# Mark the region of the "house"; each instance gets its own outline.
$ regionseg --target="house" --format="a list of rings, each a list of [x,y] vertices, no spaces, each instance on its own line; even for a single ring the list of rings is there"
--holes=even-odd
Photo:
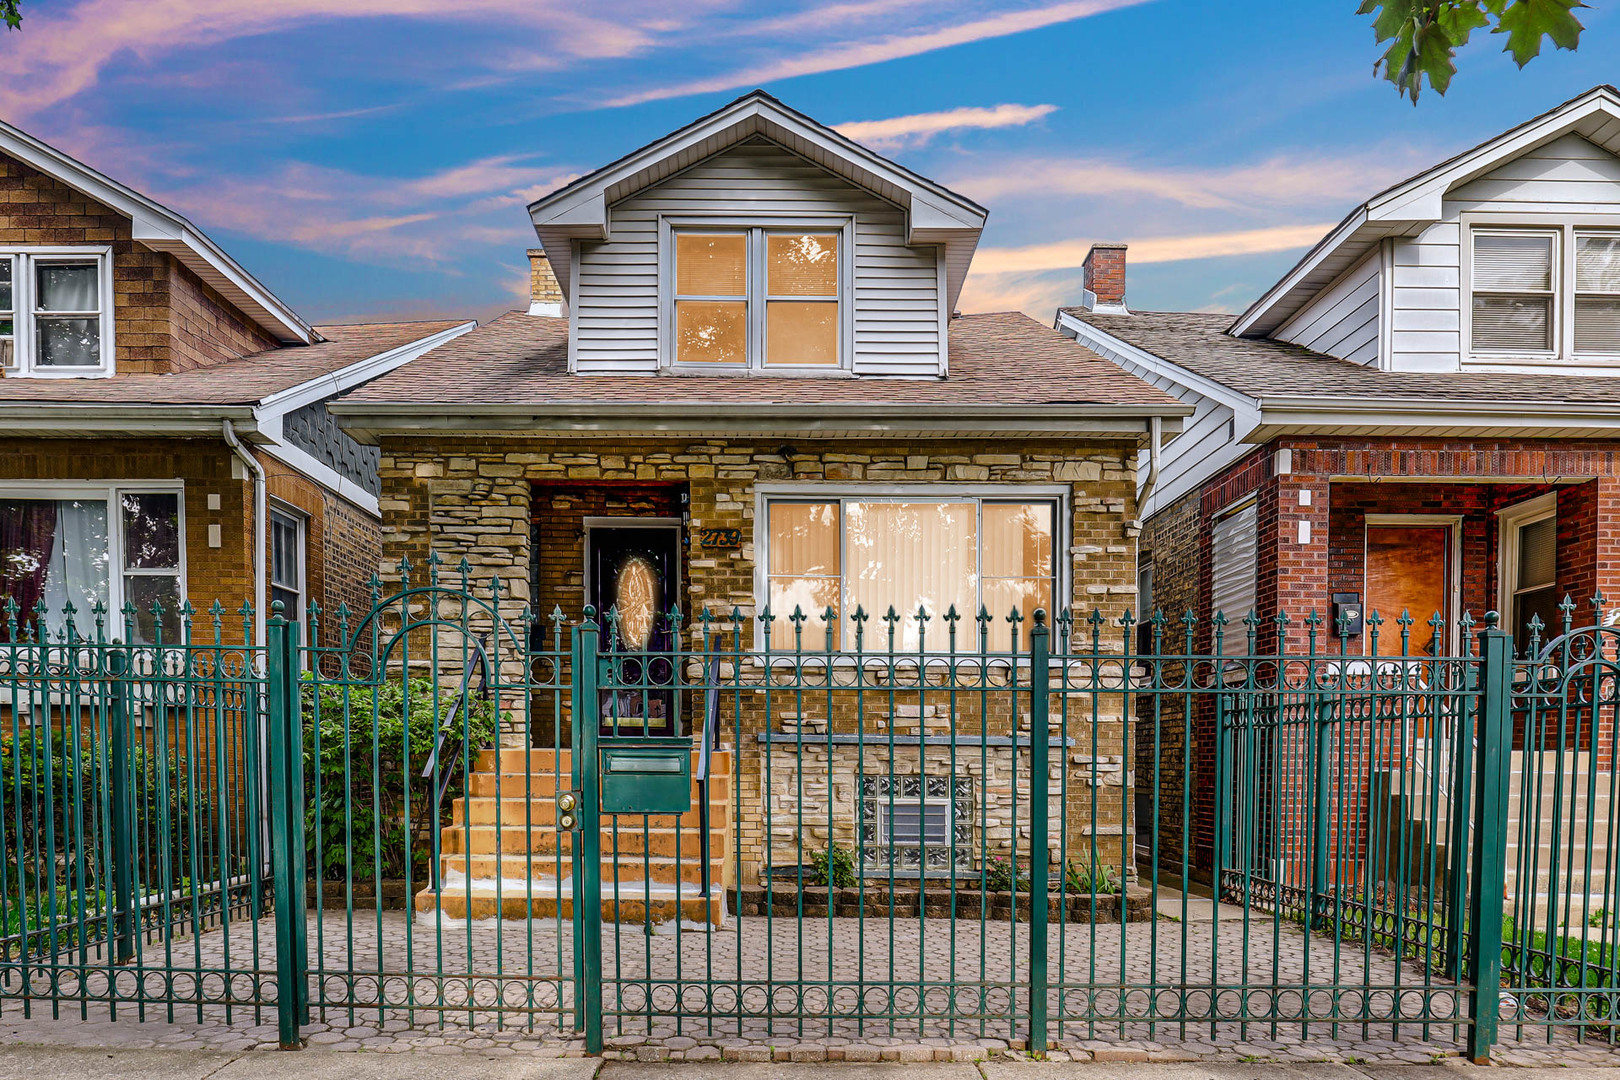
[[[540,199],[529,208],[540,246],[531,252],[534,301],[343,395],[331,408],[349,434],[380,451],[384,561],[466,560],[480,577],[499,576],[507,619],[534,613],[541,643],[553,632],[549,616],[619,609],[618,632],[631,650],[671,649],[704,618],[743,621],[742,649],[763,649],[768,608],[775,649],[885,650],[884,613],[899,612],[894,647],[902,652],[943,650],[948,609],[964,615],[963,648],[977,649],[972,613],[989,610],[995,649],[1028,648],[1030,614],[1069,608],[1116,617],[1135,605],[1137,453],[1175,429],[1190,407],[1020,313],[957,315],[954,307],[986,219],[986,209],[862,147],[758,90]],[[814,747],[734,745],[754,812],[740,821],[743,879],[830,842],[825,832],[805,842],[789,813],[767,827],[762,792],[810,820],[831,821],[831,842],[856,844],[854,773],[894,776],[880,742],[861,753],[827,738],[827,730],[885,732],[902,720],[926,729],[935,707],[891,703],[858,717],[821,715]],[[981,798],[1012,805],[1011,716],[1003,716],[996,757],[958,764]],[[1088,803],[1075,799],[1070,823],[1103,837],[1116,867],[1124,830],[1119,769],[1093,824]],[[693,720],[667,698],[645,694],[634,719],[656,732],[691,734]],[[566,743],[548,700],[507,736],[549,748]],[[745,720],[760,739],[811,710],[779,701]],[[1097,721],[1103,753],[1120,762],[1123,721],[1118,711]],[[947,776],[955,753],[934,752],[899,771]],[[793,786],[800,771],[835,779],[813,790]],[[914,787],[912,829],[932,812]],[[922,607],[936,620],[927,643],[913,614]],[[684,612],[684,626],[660,615],[670,607]],[[859,641],[856,607],[871,618]],[[1001,813],[1001,844],[1013,834]]]
[[[1620,92],[1603,85],[1367,199],[1239,316],[1134,311],[1125,292],[1126,249],[1100,244],[1087,257],[1085,303],[1057,312],[1061,332],[1195,408],[1182,433],[1165,445],[1152,489],[1143,493],[1142,608],[1202,615],[1197,649],[1215,649],[1209,614],[1220,610],[1230,619],[1220,648],[1228,656],[1248,650],[1244,616],[1254,612],[1258,649],[1302,653],[1314,649],[1355,654],[1464,655],[1466,619],[1497,611],[1523,651],[1561,631],[1568,596],[1577,627],[1594,621],[1593,597],[1620,598],[1620,550],[1615,543],[1620,470]],[[1193,727],[1194,861],[1207,866],[1214,836],[1212,735],[1207,716]],[[1165,777],[1181,776],[1186,732],[1178,725],[1164,730]],[[1180,837],[1167,835],[1164,852],[1179,858]]]
[[[313,327],[185,218],[17,129],[0,122],[0,604],[14,604],[16,623],[0,631],[3,640],[59,640],[69,629],[94,637],[97,604],[107,608],[107,637],[176,642],[182,632],[180,605],[189,598],[197,610],[197,640],[214,640],[210,604],[223,603],[225,638],[261,637],[270,601],[301,615],[309,605],[366,607],[380,544],[376,451],[343,434],[326,410],[325,401],[471,328],[457,321]]]

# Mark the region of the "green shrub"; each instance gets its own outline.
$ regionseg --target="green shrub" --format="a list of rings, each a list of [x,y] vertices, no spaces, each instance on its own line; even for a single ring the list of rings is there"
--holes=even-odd
[[[853,850],[834,843],[825,850],[813,853],[811,860],[812,871],[805,876],[805,884],[820,887],[849,888],[856,884],[855,856]]]
[[[465,718],[455,706],[460,694],[436,691],[431,679],[411,679],[407,685],[396,679],[371,687],[337,684],[306,685],[303,692],[306,817],[310,873],[319,865],[326,878],[363,880],[404,878],[409,858],[412,878],[422,880],[427,874],[433,831],[449,820],[451,801],[464,791],[463,764],[491,742],[497,727],[496,704],[469,693]],[[453,760],[440,761],[440,769],[453,769],[455,778],[436,817],[432,810],[437,778],[421,776],[448,723],[451,734],[465,738],[466,751],[458,749]],[[314,723],[317,697],[321,722]]]
[[[1026,892],[1030,890],[1031,882],[1026,869],[1005,858],[997,857],[987,861],[983,870],[983,887],[986,892]]]
[[[76,896],[81,883],[87,894],[111,889],[111,881],[104,881],[109,863],[112,775],[105,748],[95,749],[86,742],[73,743],[64,732],[29,728],[0,738],[0,813],[6,876],[14,901],[20,894],[19,882],[26,883],[31,898],[45,895],[54,881],[60,897]],[[132,845],[137,864],[139,892],[168,891],[189,886],[192,876],[210,882],[218,877],[218,804],[205,771],[193,776],[178,748],[160,755],[140,742],[132,750],[128,774],[133,793]],[[136,738],[146,737],[150,729],[136,729]],[[76,911],[60,917],[77,918]],[[226,876],[239,871],[228,867]]]

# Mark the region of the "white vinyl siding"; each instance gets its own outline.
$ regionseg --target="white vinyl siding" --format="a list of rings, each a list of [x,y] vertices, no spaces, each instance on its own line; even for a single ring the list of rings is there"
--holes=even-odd
[[[1222,644],[1222,655],[1242,655],[1247,649],[1247,628],[1243,621],[1255,609],[1257,598],[1257,505],[1252,503],[1216,519],[1211,530],[1211,613],[1224,613],[1227,625]]]
[[[1473,228],[1555,227],[1568,220],[1584,231],[1589,217],[1620,219],[1620,158],[1576,135],[1566,135],[1535,149],[1448,193],[1443,203],[1444,218],[1414,237],[1397,238],[1393,244],[1388,367],[1412,371],[1455,371],[1472,360],[1490,356],[1473,348],[1465,356],[1465,321],[1472,318],[1472,294],[1466,291],[1469,248],[1463,215],[1470,215]],[[1572,257],[1560,241],[1560,263]],[[1562,309],[1555,316],[1562,323]]]
[[[1351,362],[1376,367],[1379,359],[1380,263],[1379,251],[1375,251],[1310,302],[1274,335],[1277,339],[1287,341]]]
[[[610,207],[611,240],[578,245],[572,309],[571,359],[579,373],[656,373],[660,363],[659,222],[664,218],[692,219],[706,216],[760,225],[793,227],[793,216],[819,220],[841,218],[853,221],[852,370],[859,374],[934,376],[942,371],[939,260],[935,246],[906,246],[904,211],[768,141],[757,139],[728,149]]]

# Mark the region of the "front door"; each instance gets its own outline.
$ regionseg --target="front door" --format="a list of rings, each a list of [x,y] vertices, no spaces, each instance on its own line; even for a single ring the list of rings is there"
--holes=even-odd
[[[677,603],[680,530],[675,524],[594,525],[589,531],[587,601],[597,609],[603,652],[623,654],[618,681],[625,688],[604,694],[601,713],[603,734],[612,734],[616,726],[624,734],[675,735],[674,663],[669,657],[678,642],[669,613]]]
[[[1454,526],[1446,523],[1372,524],[1366,528],[1366,594],[1364,611],[1377,613],[1382,617],[1377,646],[1377,656],[1399,655],[1402,651],[1401,614],[1407,611],[1413,620],[1409,649],[1414,656],[1447,654],[1447,632],[1452,614],[1450,605]],[[1446,624],[1437,631],[1430,621],[1437,612]]]

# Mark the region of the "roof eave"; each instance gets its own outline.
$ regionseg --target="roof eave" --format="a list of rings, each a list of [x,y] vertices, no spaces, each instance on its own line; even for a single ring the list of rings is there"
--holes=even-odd
[[[422,402],[368,402],[349,399],[329,406],[344,428],[365,442],[386,435],[413,436],[478,433],[521,433],[548,437],[738,435],[819,437],[874,436],[964,437],[1024,434],[1141,439],[1149,421],[1157,416],[1166,434],[1180,431],[1181,419],[1193,409],[1179,402],[1131,405],[912,405],[845,403],[791,407],[723,402],[635,403],[572,402],[463,404]]]
[[[174,405],[139,403],[8,402],[0,404],[0,435],[25,437],[130,436],[190,437],[219,435],[223,421],[229,419],[238,434],[255,442],[261,438],[253,404],[207,405]]]
[[[1262,397],[1259,424],[1241,440],[1259,445],[1281,435],[1364,435],[1384,433],[1428,437],[1591,438],[1620,436],[1620,409],[1611,403],[1528,402],[1517,399],[1385,398],[1275,395]]]

